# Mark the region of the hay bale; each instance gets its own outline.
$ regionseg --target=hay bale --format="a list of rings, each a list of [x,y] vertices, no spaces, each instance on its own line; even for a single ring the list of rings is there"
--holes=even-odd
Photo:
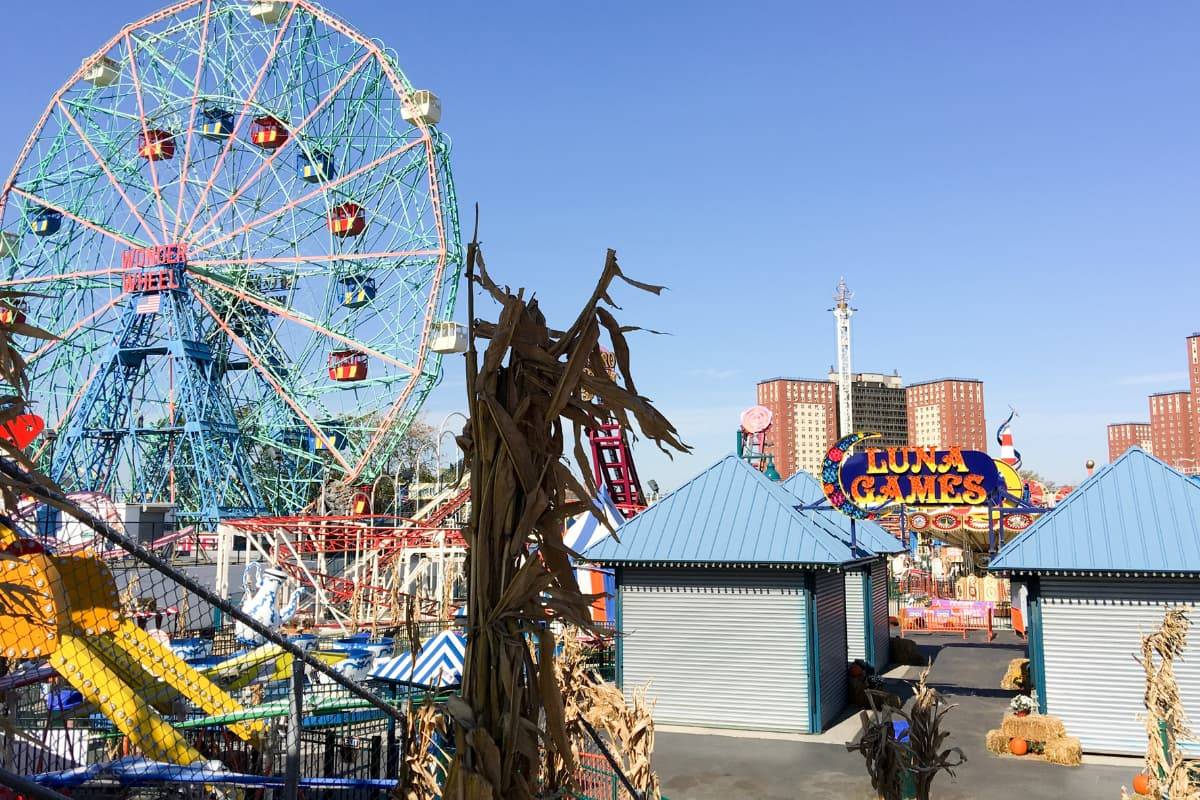
[[[1046,761],[1056,764],[1068,766],[1079,766],[1082,761],[1082,752],[1080,740],[1076,737],[1062,736],[1045,742],[1043,755]]]
[[[992,729],[987,732],[985,736],[985,746],[988,751],[995,754],[1000,755],[1008,753],[1008,745],[1010,737],[1000,729]]]
[[[1022,738],[1032,742],[1046,742],[1066,736],[1065,728],[1061,720],[1055,716],[1047,715],[1033,714],[1023,717],[1019,717],[1013,714],[1006,714],[1002,723],[1002,729],[1007,737]]]
[[[894,663],[902,665],[925,666],[926,661],[922,656],[915,642],[910,639],[899,637],[892,637],[890,641],[890,648],[891,658]]]
[[[1000,688],[1008,690],[1018,690],[1027,688],[1029,676],[1029,659],[1025,658],[1017,658],[1010,661],[1000,684]]]

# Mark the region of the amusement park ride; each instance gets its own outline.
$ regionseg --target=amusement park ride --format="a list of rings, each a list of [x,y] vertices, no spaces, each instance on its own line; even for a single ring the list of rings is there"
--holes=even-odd
[[[52,479],[75,497],[100,498],[111,507],[161,508],[198,543],[219,543],[217,558],[231,559],[234,539],[309,588],[317,617],[340,624],[396,604],[438,564],[462,558],[456,519],[467,501],[467,491],[455,488],[411,518],[371,514],[372,486],[392,471],[398,445],[440,375],[442,356],[465,350],[464,330],[451,321],[461,268],[458,216],[439,99],[429,91],[413,89],[392,53],[309,1],[182,0],[123,29],[92,55],[51,99],[0,192],[0,289],[26,293],[5,306],[0,324],[29,323],[54,335],[50,340],[16,337],[24,349],[34,420],[45,428],[26,450]],[[331,515],[313,515],[329,485],[355,488],[355,503]],[[25,524],[51,540],[66,528],[57,511],[40,506]],[[636,477],[625,485],[629,504],[641,502]]]
[[[452,314],[460,267],[457,213],[437,97],[411,88],[390,53],[309,2],[250,4],[239,0],[184,1],[125,28],[92,56],[51,100],[0,194],[0,255],[4,289],[27,291],[19,312],[58,338],[30,343],[28,359],[34,409],[48,427],[35,453],[53,479],[70,491],[101,492],[119,503],[169,503],[177,521],[211,530],[223,519],[302,512],[327,481],[368,485],[384,470],[406,428],[440,375],[439,337]]]
[[[98,501],[116,521],[124,508],[161,509],[181,533],[150,537],[165,546],[214,549],[218,590],[229,592],[231,563],[250,556],[275,565],[309,593],[305,611],[318,623],[353,628],[360,620],[397,620],[413,602],[426,615],[442,614],[464,554],[459,526],[470,492],[452,487],[413,514],[376,514],[373,486],[393,471],[397,447],[441,373],[442,356],[465,351],[465,332],[451,321],[461,266],[457,211],[438,96],[410,85],[391,53],[309,1],[184,0],[124,28],[94,53],[50,100],[0,193],[0,289],[27,293],[3,309],[8,324],[27,322],[54,335],[50,340],[23,338],[36,431],[27,451],[51,478],[75,497]],[[615,421],[588,432],[597,478],[626,517],[646,506],[626,433]],[[50,540],[70,527],[56,510],[40,506],[25,523]],[[329,510],[320,501],[330,485],[353,490],[353,502]]]
[[[389,680],[392,693],[431,692],[461,680],[466,640],[452,622],[460,603],[470,482],[461,478],[416,508],[377,501],[374,487],[397,471],[398,453],[410,424],[441,375],[442,356],[466,351],[466,331],[451,320],[461,269],[458,218],[438,97],[407,82],[392,53],[308,0],[181,0],[124,28],[87,59],[51,99],[0,192],[0,313],[27,365],[29,411],[0,430],[75,501],[69,514],[27,498],[0,526],[0,703],[39,721],[17,738],[0,730],[0,780],[18,753],[33,753],[29,771],[72,785],[119,775],[122,748],[147,776],[209,784],[298,787],[302,730],[336,724],[361,737],[360,723],[395,719],[396,709],[370,693]],[[626,432],[614,419],[588,432],[597,482],[626,518],[646,506]],[[162,512],[174,530],[120,530],[137,512]],[[311,778],[321,788],[395,788],[340,776]],[[279,751],[281,729],[287,736],[286,780],[265,754]],[[244,775],[231,768],[249,754],[261,761]],[[417,622],[441,631],[418,645]],[[397,631],[409,633],[410,651],[401,653]],[[388,759],[397,759],[394,723]]]

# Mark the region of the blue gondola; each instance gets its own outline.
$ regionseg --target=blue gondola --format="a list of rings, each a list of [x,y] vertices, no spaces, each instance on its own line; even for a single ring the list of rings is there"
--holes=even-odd
[[[376,297],[376,286],[373,278],[364,276],[351,276],[340,279],[343,290],[342,297],[342,306],[349,308],[359,308],[371,302]]]
[[[312,434],[313,447],[316,452],[327,451],[331,449],[341,450],[345,448],[347,441],[346,434],[339,430],[335,429],[328,433],[325,437],[319,438]]]
[[[313,151],[310,156],[303,153],[298,154],[295,161],[297,171],[302,180],[311,183],[318,183],[329,180],[334,174],[331,157],[327,154],[317,151]]]
[[[232,113],[219,109],[207,109],[202,112],[202,122],[199,132],[202,137],[215,141],[221,141],[232,135],[234,123],[234,117]]]
[[[59,231],[62,223],[62,213],[52,209],[41,207],[33,207],[29,211],[31,229],[38,236],[49,236]]]
[[[347,440],[345,432],[339,427],[338,423],[326,421],[317,424],[328,433],[323,437],[318,437],[309,427],[297,427],[286,430],[283,435],[284,444],[311,453],[330,450],[330,446],[340,450],[345,447]]]

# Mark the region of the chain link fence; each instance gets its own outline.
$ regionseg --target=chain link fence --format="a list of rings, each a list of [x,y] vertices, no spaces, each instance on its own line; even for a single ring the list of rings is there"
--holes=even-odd
[[[347,640],[344,632],[306,629],[291,620],[301,598],[285,575],[264,565],[229,564],[223,576],[170,530],[123,530],[87,512],[8,462],[0,462],[6,478],[36,500],[23,517],[0,524],[0,769],[50,788],[102,795],[135,786],[172,785],[255,785],[276,788],[293,798],[302,785],[325,792],[371,792],[394,785],[406,706],[415,688],[373,682],[368,674],[374,662],[410,649],[410,639],[430,639],[442,626],[434,622]],[[60,537],[64,518],[89,536]]]

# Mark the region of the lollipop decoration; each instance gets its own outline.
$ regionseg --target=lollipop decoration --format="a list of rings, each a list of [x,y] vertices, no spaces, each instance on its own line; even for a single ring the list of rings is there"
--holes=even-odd
[[[830,447],[823,462],[822,483],[825,496],[835,509],[855,519],[874,519],[878,517],[877,510],[868,510],[861,508],[850,501],[841,485],[840,468],[842,463],[849,455],[850,449],[859,442],[871,438],[881,438],[881,433],[855,433],[844,437]]]

